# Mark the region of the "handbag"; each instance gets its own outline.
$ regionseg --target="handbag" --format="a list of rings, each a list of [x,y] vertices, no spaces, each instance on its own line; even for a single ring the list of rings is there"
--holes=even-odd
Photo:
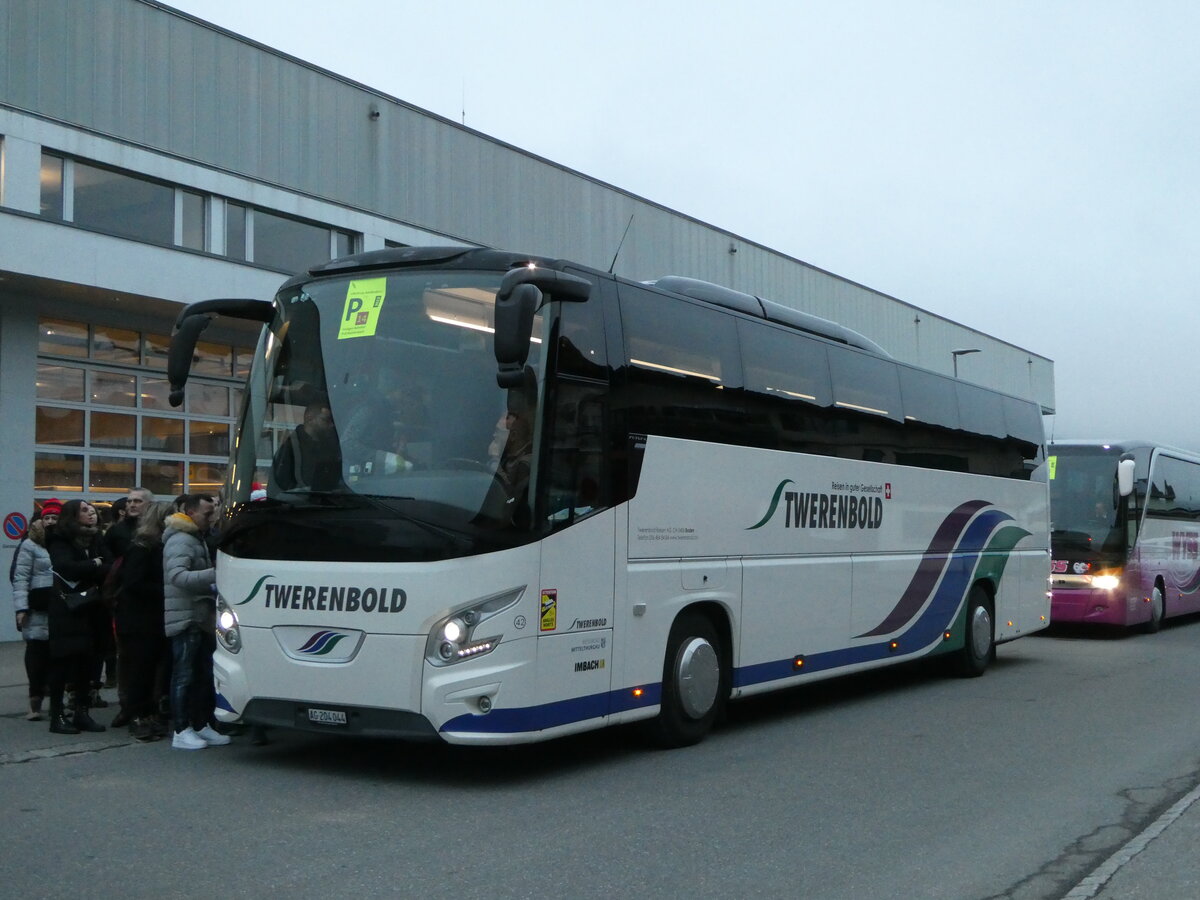
[[[75,613],[89,606],[98,600],[99,594],[95,589],[88,589],[81,592],[76,591],[72,592],[63,592],[62,597],[68,611]]]
[[[75,613],[86,608],[99,599],[101,593],[96,588],[82,587],[77,583],[69,582],[55,571],[55,589],[62,600],[64,605],[68,612]]]

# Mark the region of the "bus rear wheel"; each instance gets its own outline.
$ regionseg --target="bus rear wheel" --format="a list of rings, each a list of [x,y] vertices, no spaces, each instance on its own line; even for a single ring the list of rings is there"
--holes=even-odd
[[[654,723],[653,733],[658,745],[665,747],[681,747],[697,743],[709,732],[720,713],[729,691],[728,678],[721,639],[713,625],[706,617],[692,613],[680,616],[672,626],[665,656],[662,686],[661,711]]]
[[[967,599],[965,644],[955,660],[954,669],[956,674],[963,677],[977,677],[983,674],[995,656],[994,623],[991,598],[986,590],[980,584],[972,585]]]

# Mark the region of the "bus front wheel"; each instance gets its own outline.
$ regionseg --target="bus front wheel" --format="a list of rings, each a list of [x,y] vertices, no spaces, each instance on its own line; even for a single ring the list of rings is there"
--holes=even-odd
[[[708,733],[719,715],[729,690],[727,668],[725,664],[721,639],[713,625],[706,617],[691,612],[679,617],[672,627],[668,641],[664,664],[660,715],[654,721],[654,738],[662,747],[680,747],[697,743]]]
[[[955,668],[957,674],[964,677],[976,677],[982,675],[995,656],[994,623],[991,599],[987,591],[977,583],[971,588],[967,599],[965,643],[957,658]]]
[[[1165,599],[1163,591],[1160,585],[1156,584],[1151,595],[1150,612],[1150,619],[1142,624],[1142,631],[1147,634],[1157,633],[1161,629],[1165,613]]]

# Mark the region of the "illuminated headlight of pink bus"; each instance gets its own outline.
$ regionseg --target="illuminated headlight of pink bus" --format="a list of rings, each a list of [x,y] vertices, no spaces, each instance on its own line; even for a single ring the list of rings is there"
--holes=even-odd
[[[1093,588],[1109,591],[1117,589],[1120,584],[1120,577],[1114,574],[1103,574],[1093,576],[1091,583]]]
[[[427,642],[426,659],[435,666],[445,666],[490,653],[503,637],[499,622],[493,621],[489,626],[485,624],[517,603],[525,590],[523,586],[481,600],[454,611],[434,624]]]
[[[238,653],[241,648],[240,631],[236,614],[222,596],[218,593],[216,612],[216,634],[218,641],[224,649],[231,653]]]

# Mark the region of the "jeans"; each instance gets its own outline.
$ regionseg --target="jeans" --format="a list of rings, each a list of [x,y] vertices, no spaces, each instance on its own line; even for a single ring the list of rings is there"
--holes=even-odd
[[[175,731],[180,732],[189,727],[200,729],[214,721],[215,693],[212,659],[216,648],[216,638],[214,633],[192,624],[184,631],[172,637],[171,711]]]

